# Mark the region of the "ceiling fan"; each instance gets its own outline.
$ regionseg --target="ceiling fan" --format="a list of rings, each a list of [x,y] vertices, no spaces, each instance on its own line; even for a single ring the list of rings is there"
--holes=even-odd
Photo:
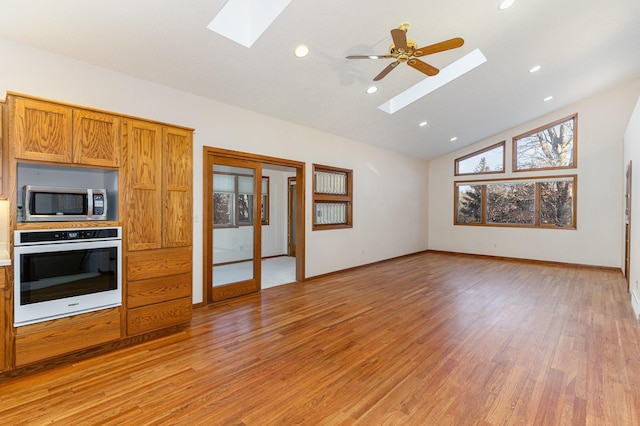
[[[405,62],[410,66],[429,76],[433,76],[439,74],[439,69],[417,58],[424,56],[460,47],[464,44],[463,38],[454,38],[424,47],[418,48],[415,40],[407,39],[406,35],[409,25],[408,23],[404,23],[396,29],[391,29],[391,35],[394,43],[389,47],[389,53],[385,55],[352,55],[345,57],[348,59],[396,59],[379,73],[373,80],[378,82],[401,63]]]

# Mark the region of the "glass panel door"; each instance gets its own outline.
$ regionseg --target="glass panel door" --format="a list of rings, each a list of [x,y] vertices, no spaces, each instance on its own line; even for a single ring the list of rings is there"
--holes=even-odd
[[[261,163],[220,157],[213,157],[209,162],[210,178],[209,186],[212,192],[209,220],[210,233],[211,273],[208,301],[212,302],[255,292],[260,290],[260,268],[261,194]]]

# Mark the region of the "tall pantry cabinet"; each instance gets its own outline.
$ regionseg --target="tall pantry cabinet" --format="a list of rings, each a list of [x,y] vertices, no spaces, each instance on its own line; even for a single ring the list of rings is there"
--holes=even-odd
[[[124,239],[127,255],[125,273],[127,284],[126,302],[127,306],[126,333],[131,336],[191,320],[192,294],[192,131],[135,120],[127,120],[125,127],[125,145],[124,164],[127,214]]]

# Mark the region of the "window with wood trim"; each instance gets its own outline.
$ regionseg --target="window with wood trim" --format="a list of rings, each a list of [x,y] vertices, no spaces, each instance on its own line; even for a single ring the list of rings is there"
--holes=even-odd
[[[505,140],[491,146],[456,159],[455,160],[455,175],[468,175],[494,173],[505,173]]]
[[[575,114],[513,138],[513,171],[548,170],[554,169],[573,168],[577,167],[577,114]]]
[[[567,229],[576,229],[576,205],[577,175],[549,176],[534,178],[523,178],[476,181],[455,181],[455,200],[454,225],[510,226],[533,227]]]
[[[352,170],[313,164],[313,200],[314,216],[312,230],[318,230],[344,228],[352,228],[353,190],[353,174]]]

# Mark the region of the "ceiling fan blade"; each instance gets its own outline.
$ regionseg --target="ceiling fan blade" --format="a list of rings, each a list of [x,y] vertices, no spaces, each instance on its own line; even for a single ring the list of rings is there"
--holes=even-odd
[[[396,52],[407,52],[408,48],[407,43],[407,39],[405,30],[399,29],[392,29],[391,33]]]
[[[435,53],[460,47],[464,44],[464,40],[461,38],[455,38],[448,40],[414,50],[413,55],[418,57]]]
[[[407,61],[408,65],[429,76],[434,76],[439,73],[439,69],[436,68],[416,58],[412,58]]]
[[[390,55],[350,55],[345,57],[348,59],[388,59],[394,57]]]
[[[383,69],[373,80],[374,81],[378,81],[382,79],[400,63],[399,61],[395,61]]]

